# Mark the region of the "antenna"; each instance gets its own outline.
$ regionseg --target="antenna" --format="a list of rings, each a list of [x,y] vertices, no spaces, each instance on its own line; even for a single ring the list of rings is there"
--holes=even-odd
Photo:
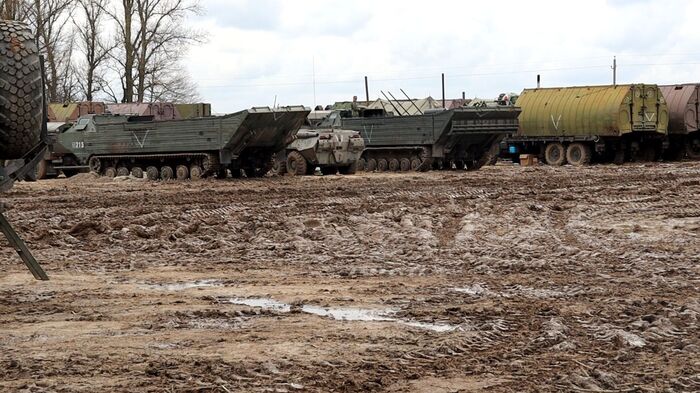
[[[616,86],[617,74],[617,65],[616,56],[614,56],[613,62],[613,66],[611,67],[613,71],[613,86]]]
[[[403,89],[400,89],[401,91],[404,95],[411,103],[417,110],[420,115],[422,115],[424,114],[422,110],[416,105],[413,99],[411,99]],[[464,93],[463,94],[464,96]]]

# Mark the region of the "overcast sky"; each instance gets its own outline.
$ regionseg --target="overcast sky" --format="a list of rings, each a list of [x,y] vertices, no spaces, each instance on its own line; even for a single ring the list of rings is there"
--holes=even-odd
[[[494,97],[503,92],[517,92],[536,84],[536,75],[541,73],[544,86],[612,84],[612,59],[618,56],[618,82],[672,83],[700,81],[700,39],[696,21],[700,11],[700,1],[664,0],[512,1],[508,0],[490,1],[322,0],[202,0],[206,14],[191,20],[192,27],[209,33],[208,43],[191,48],[187,63],[204,101],[212,103],[214,112],[226,113],[254,106],[328,104],[357,96],[364,101],[364,75],[369,77],[371,99],[379,98],[381,90],[400,94],[401,87],[412,97],[441,96],[440,73],[446,73],[447,97],[458,98],[465,90],[467,97]]]

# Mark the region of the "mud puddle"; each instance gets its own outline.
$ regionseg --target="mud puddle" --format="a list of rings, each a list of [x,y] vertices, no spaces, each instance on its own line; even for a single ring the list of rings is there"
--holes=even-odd
[[[200,288],[217,287],[224,286],[224,282],[218,280],[210,279],[205,280],[200,280],[189,282],[174,283],[162,284],[145,284],[141,286],[148,289],[167,291],[182,291],[190,289]]]
[[[325,307],[310,305],[301,305],[298,309],[300,312],[340,321],[377,322],[391,322],[410,327],[442,333],[450,332],[461,329],[457,325],[429,323],[409,320],[404,320],[392,316],[396,314],[397,310],[389,309],[379,310],[355,308],[341,308]],[[287,313],[292,312],[292,305],[281,302],[268,298],[232,298],[227,301],[228,303]]]

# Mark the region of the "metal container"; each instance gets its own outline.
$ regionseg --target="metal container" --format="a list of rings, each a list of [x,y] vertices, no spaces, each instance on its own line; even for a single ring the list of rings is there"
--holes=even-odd
[[[208,117],[212,115],[211,108],[211,104],[205,103],[198,103],[196,104],[175,104],[175,108],[179,114],[179,117],[183,119],[197,118],[204,117]]]
[[[681,85],[671,85],[659,86],[667,102],[670,116],[669,129],[669,134],[686,134],[697,131],[700,127],[700,119],[698,116],[698,108],[700,100],[700,84],[683,84]]]
[[[169,103],[124,103],[120,104],[108,104],[107,109],[109,113],[117,115],[138,116],[153,116],[154,120],[160,121],[165,120],[177,120],[181,118],[179,113],[176,109],[175,104]]]
[[[106,105],[102,102],[78,102],[76,103],[69,103],[65,104],[55,103],[49,104],[48,111],[48,118],[49,122],[62,122],[60,123],[75,122],[80,117],[92,114],[102,114],[106,112]]]
[[[517,101],[517,105],[521,108],[519,136],[566,136],[593,135],[603,137],[617,137],[636,132],[647,132],[667,134],[669,115],[665,99],[656,85],[635,84],[637,85],[595,86],[553,88],[525,89]]]

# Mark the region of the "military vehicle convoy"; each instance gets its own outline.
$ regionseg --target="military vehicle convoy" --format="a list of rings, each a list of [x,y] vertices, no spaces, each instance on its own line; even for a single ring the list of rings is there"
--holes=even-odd
[[[312,174],[317,166],[323,174],[354,174],[357,169],[357,163],[365,148],[365,144],[359,132],[348,130],[332,129],[299,130],[293,141],[282,151],[277,153],[275,167],[277,174],[304,175]]]
[[[507,139],[506,155],[516,161],[520,154],[533,154],[542,156],[547,164],[556,166],[568,163],[576,166],[587,165],[593,161],[622,163],[627,160],[653,160],[659,158],[665,147],[669,117],[666,101],[659,87],[655,85],[636,84],[630,85],[588,86],[578,87],[525,89],[518,99],[516,106],[522,109],[518,133]]]
[[[26,25],[18,22],[0,20],[0,162],[0,191],[5,192],[12,188],[15,181],[22,180],[29,176],[47,148],[43,139],[46,133],[46,104],[44,88],[43,64],[32,34]],[[24,242],[14,230],[3,214],[4,206],[0,203],[0,229],[36,279],[48,281],[48,277],[34,258]]]
[[[684,84],[680,85],[675,85],[659,86],[666,100],[669,111],[669,124],[668,128],[669,140],[669,148],[667,154],[667,158],[674,159],[678,159],[686,156],[691,159],[700,159],[700,118],[699,114],[700,94],[700,84]]]
[[[229,169],[233,177],[240,177],[243,170],[247,177],[259,177],[264,175],[272,168],[274,152],[281,150],[303,124],[309,111],[305,107],[255,108],[224,116],[183,120],[155,121],[149,116],[93,115],[82,117],[73,125],[66,129],[59,129],[54,145],[54,157],[61,157],[50,162],[54,171],[60,170],[67,174],[86,169],[108,177],[125,176],[146,177],[151,180],[194,179],[209,176],[226,177]]]
[[[450,110],[436,109],[419,115],[401,116],[388,116],[385,111],[374,109],[360,111],[360,116],[352,116],[352,111],[337,111],[329,117],[327,124],[351,130],[359,131],[365,142],[366,150],[358,162],[358,170],[375,171],[427,171],[433,169],[465,169],[472,170],[481,168],[491,157],[492,146],[499,143],[504,136],[517,130],[520,109],[513,107],[465,107]]]

